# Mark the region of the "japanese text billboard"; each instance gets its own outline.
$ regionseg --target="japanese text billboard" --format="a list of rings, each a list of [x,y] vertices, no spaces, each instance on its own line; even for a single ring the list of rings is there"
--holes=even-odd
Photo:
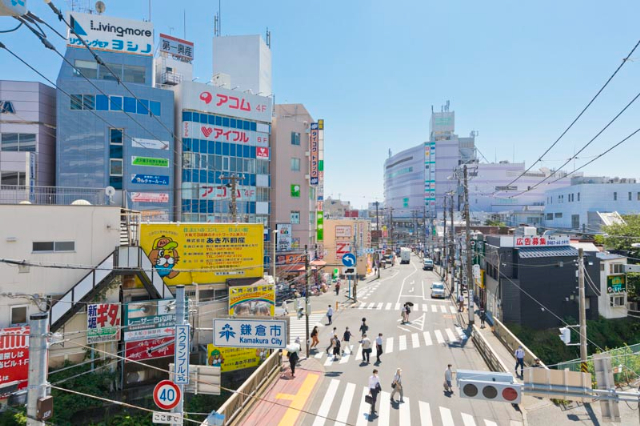
[[[309,138],[310,142],[310,185],[319,185],[319,155],[320,151],[319,138],[319,131],[317,123],[311,123],[311,129]]]
[[[570,246],[570,237],[561,237],[529,236],[526,237],[515,237],[515,247],[538,247],[542,246],[546,247],[553,246]]]
[[[126,362],[130,360],[136,361],[140,361],[158,358],[173,356],[175,351],[174,342],[174,336],[156,339],[130,342],[125,342],[125,352]]]
[[[607,293],[611,294],[616,293],[623,293],[627,291],[626,284],[626,275],[612,275],[607,277]]]
[[[222,200],[224,199],[231,200],[233,191],[225,185],[202,185],[198,184],[199,188],[199,199],[204,200]],[[236,201],[256,201],[256,191],[255,187],[243,186],[238,186],[236,189]]]
[[[0,386],[15,381],[20,381],[18,388],[21,389],[27,387],[29,354],[29,335],[30,329],[28,325],[23,326],[0,329]],[[0,393],[0,400],[9,397]]]
[[[119,304],[89,304],[87,307],[87,344],[93,344],[106,342],[119,341],[120,339],[121,311]]]
[[[192,42],[161,33],[159,36],[159,49],[160,51],[171,55],[184,62],[190,63],[194,58],[194,44]]]
[[[292,241],[292,225],[289,223],[278,223],[276,226],[277,235],[276,233],[276,251],[281,252],[291,251]]]
[[[125,327],[124,336],[124,340],[128,341],[150,339],[155,339],[173,335],[176,322],[175,307],[175,301],[171,299],[167,300],[151,300],[128,303],[124,305],[124,321]]]
[[[275,286],[272,284],[258,284],[249,286],[235,286],[229,288],[229,315],[245,315],[268,316],[273,316],[275,312]]]
[[[200,223],[188,224],[166,223],[141,224],[141,246],[158,273],[168,285],[224,283],[228,278],[261,278],[263,274],[263,224],[220,224]]]
[[[268,353],[266,349],[249,349],[239,348],[217,347],[212,344],[207,344],[207,365],[221,368],[221,372],[228,372],[258,366],[265,360]]]
[[[279,348],[285,348],[287,337],[287,325],[286,320],[256,319],[233,319],[215,318],[213,321],[213,345],[221,347],[252,348],[264,348],[268,349]]]
[[[115,52],[149,56],[153,56],[153,24],[149,22],[129,20],[110,16],[75,12],[69,12],[70,23],[75,33],[83,39],[92,50]],[[79,48],[85,48],[79,38],[69,30],[67,46]]]
[[[200,139],[205,139],[210,141],[223,142],[228,142],[253,146],[257,146],[268,147],[269,143],[269,134],[261,132],[245,130],[240,130],[222,126],[201,124],[199,123],[184,123],[185,133],[192,136],[184,136]]]
[[[270,123],[272,120],[272,98],[250,94],[228,89],[221,87],[211,86],[201,83],[185,81],[181,83],[182,95],[182,108],[223,115]]]

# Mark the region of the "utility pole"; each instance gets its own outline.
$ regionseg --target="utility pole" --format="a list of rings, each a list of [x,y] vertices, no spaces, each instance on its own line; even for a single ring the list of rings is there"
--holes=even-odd
[[[310,288],[309,284],[310,274],[309,255],[307,250],[309,246],[305,245],[305,283],[306,287],[305,292],[305,304],[306,342],[306,355],[309,359],[310,346],[309,317],[310,314],[309,309],[309,294]]]
[[[455,282],[456,264],[455,266],[456,251],[455,253],[456,244],[455,240],[454,217],[454,206],[453,193],[451,196],[450,214],[451,218],[450,246],[451,266],[452,270],[451,277],[451,285],[452,291],[454,290]],[[458,286],[458,297],[460,294],[460,286]]]
[[[394,250],[393,243],[393,209],[394,208],[390,207],[390,222],[389,233],[390,239],[389,237],[390,242],[389,243],[389,247],[393,250]]]
[[[472,264],[471,245],[469,201],[468,186],[468,175],[467,166],[464,164],[464,193],[465,203],[464,207],[465,211],[466,229],[466,271],[468,295],[468,303],[469,325],[473,325],[474,323],[473,301],[472,297],[473,289]]]
[[[271,261],[272,271],[272,275],[274,280],[274,284],[278,285],[277,284],[276,271],[276,248],[277,230],[273,230],[272,233],[272,239],[273,237],[272,246],[272,256]]]
[[[237,185],[238,181],[243,181],[245,176],[238,176],[234,174],[230,176],[223,176],[220,178],[223,182],[230,181],[230,183],[226,186],[230,185],[231,191],[230,213],[232,214],[232,222],[237,222]]]
[[[587,351],[587,335],[586,312],[585,287],[584,278],[584,252],[582,248],[578,248],[578,271],[579,293],[579,301],[580,339],[581,372],[588,372],[587,363],[588,354]]]
[[[185,319],[187,308],[186,310],[185,290],[184,285],[176,285],[176,303],[175,307],[176,319],[176,325],[185,325],[189,323]],[[177,406],[172,409],[172,413],[179,413],[184,415],[184,397],[185,393],[183,384],[178,384],[180,391],[183,396],[180,400]],[[178,345],[176,340],[176,342],[173,349],[177,351]],[[181,426],[183,423],[176,423],[177,426]],[[177,341],[177,331],[175,335]],[[177,371],[177,364],[175,367]]]
[[[358,252],[357,247],[358,249],[357,240],[357,229],[358,227],[357,222],[354,226],[354,240],[353,253],[355,254],[356,260],[355,269],[354,282],[354,286],[353,297],[354,303],[358,303],[357,296],[358,273],[357,267],[358,269]]]
[[[379,202],[377,201],[375,202],[376,208],[376,224],[377,234],[378,236],[377,241],[378,247],[376,247],[377,259],[378,257],[377,264],[377,269],[378,279],[380,279],[380,265],[381,261],[380,256],[380,242],[382,235],[382,231],[380,230],[379,223],[379,210],[378,212]]]
[[[445,268],[443,268],[446,274],[447,269],[445,269],[449,267],[449,262],[447,257],[448,253],[447,234],[447,223],[446,219],[447,215],[446,204],[447,206],[446,199],[446,193],[443,199],[443,221],[444,225],[443,230],[444,230],[443,235],[443,243],[442,258],[441,262]],[[451,287],[451,292],[453,291],[453,287]]]
[[[47,396],[48,354],[47,344],[48,312],[30,315],[30,329],[29,336],[16,336],[16,340],[28,339],[29,345],[28,397],[27,402],[27,426],[36,426],[45,425],[44,421],[37,420],[37,412],[38,400]]]

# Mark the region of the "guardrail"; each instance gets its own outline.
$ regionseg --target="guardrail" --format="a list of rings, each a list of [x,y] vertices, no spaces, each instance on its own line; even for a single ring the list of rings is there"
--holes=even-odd
[[[476,347],[487,364],[491,369],[493,371],[509,372],[508,368],[504,365],[496,355],[494,351],[481,333],[477,332],[474,325],[471,337]]]
[[[514,354],[515,350],[521,345],[525,353],[525,357],[524,360],[526,365],[532,365],[535,363],[536,355],[525,345],[502,323],[495,317],[492,319],[493,323],[493,332],[505,346],[509,349],[511,354]]]
[[[225,425],[232,425],[236,421],[238,416],[251,401],[258,390],[273,377],[273,373],[280,370],[282,362],[282,351],[274,351],[265,361],[238,389],[216,412],[225,416]],[[201,425],[208,425],[206,419]]]

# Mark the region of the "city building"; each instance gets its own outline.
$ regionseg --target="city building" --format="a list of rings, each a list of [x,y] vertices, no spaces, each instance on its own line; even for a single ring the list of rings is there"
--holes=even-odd
[[[601,233],[601,226],[622,221],[621,215],[634,214],[640,213],[640,184],[634,179],[598,177],[573,177],[570,186],[550,190],[545,193],[546,199],[544,210],[544,227],[553,229],[557,228],[589,233]]]
[[[113,203],[148,213],[156,220],[169,220],[173,218],[174,189],[174,153],[176,149],[174,130],[174,101],[172,92],[154,87],[153,45],[153,23],[137,21],[100,15],[71,12],[76,32],[96,47],[101,63],[72,35],[68,40],[65,56],[57,78],[57,97],[56,186],[63,187],[103,188],[114,187]],[[132,31],[112,32],[112,28],[126,28]]]
[[[0,184],[2,188],[0,195],[1,199],[22,197],[23,200],[30,200],[31,188],[55,185],[56,113],[56,90],[39,82],[15,81],[0,81]],[[19,186],[11,189],[6,187]]]
[[[341,219],[346,217],[352,209],[350,201],[344,201],[340,199],[335,199],[329,196],[326,199],[324,203],[324,214],[326,219]]]
[[[277,253],[298,252],[306,247],[314,248],[317,241],[316,236],[317,185],[310,185],[310,129],[314,120],[303,104],[288,104],[286,105],[276,105],[271,137],[272,157],[272,175],[270,192],[272,211],[270,228],[278,231]]]
[[[260,35],[243,35],[241,36],[218,36],[213,38],[213,76],[212,81],[215,85],[219,81],[223,81],[227,84],[232,84],[228,88],[263,96],[272,96],[272,75],[271,48]],[[228,77],[232,78],[230,83]]]
[[[323,260],[329,265],[341,265],[344,254],[349,253],[357,254],[357,272],[358,276],[363,277],[370,272],[372,267],[371,242],[371,224],[368,220],[358,219],[332,219],[324,221],[324,235],[325,239],[324,244],[325,251]]]

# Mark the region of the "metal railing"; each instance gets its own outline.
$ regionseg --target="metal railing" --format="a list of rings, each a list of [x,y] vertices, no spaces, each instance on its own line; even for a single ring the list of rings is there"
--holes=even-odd
[[[11,185],[2,185],[0,188],[0,204],[13,204],[28,203],[42,205],[69,205],[78,200],[85,200],[94,205],[106,205],[108,199],[105,194],[105,188],[99,188],[65,187],[43,186]]]
[[[512,354],[514,361],[515,359],[515,351],[520,345],[526,354],[524,360],[526,365],[534,365],[536,357],[537,356],[509,330],[504,324],[494,317],[492,318],[493,326],[492,331]]]
[[[616,385],[621,384],[629,383],[636,380],[640,377],[640,344],[629,345],[603,352],[611,355],[611,362],[614,372],[614,380]],[[581,359],[575,359],[568,361],[559,363],[552,368],[560,370],[568,369],[577,372],[581,371]],[[588,369],[592,377],[592,382],[597,383],[594,366],[593,357],[589,356],[587,362]]]
[[[244,409],[251,401],[259,388],[273,377],[273,373],[280,370],[282,361],[282,351],[275,351],[265,361],[242,385],[217,411],[219,414],[223,414],[225,418],[225,425],[233,424]],[[206,419],[201,425],[208,425]]]
[[[486,340],[482,334],[476,331],[474,325],[474,329],[471,335],[474,344],[489,367],[494,371],[508,372],[509,370],[501,361],[496,355],[494,351]]]

